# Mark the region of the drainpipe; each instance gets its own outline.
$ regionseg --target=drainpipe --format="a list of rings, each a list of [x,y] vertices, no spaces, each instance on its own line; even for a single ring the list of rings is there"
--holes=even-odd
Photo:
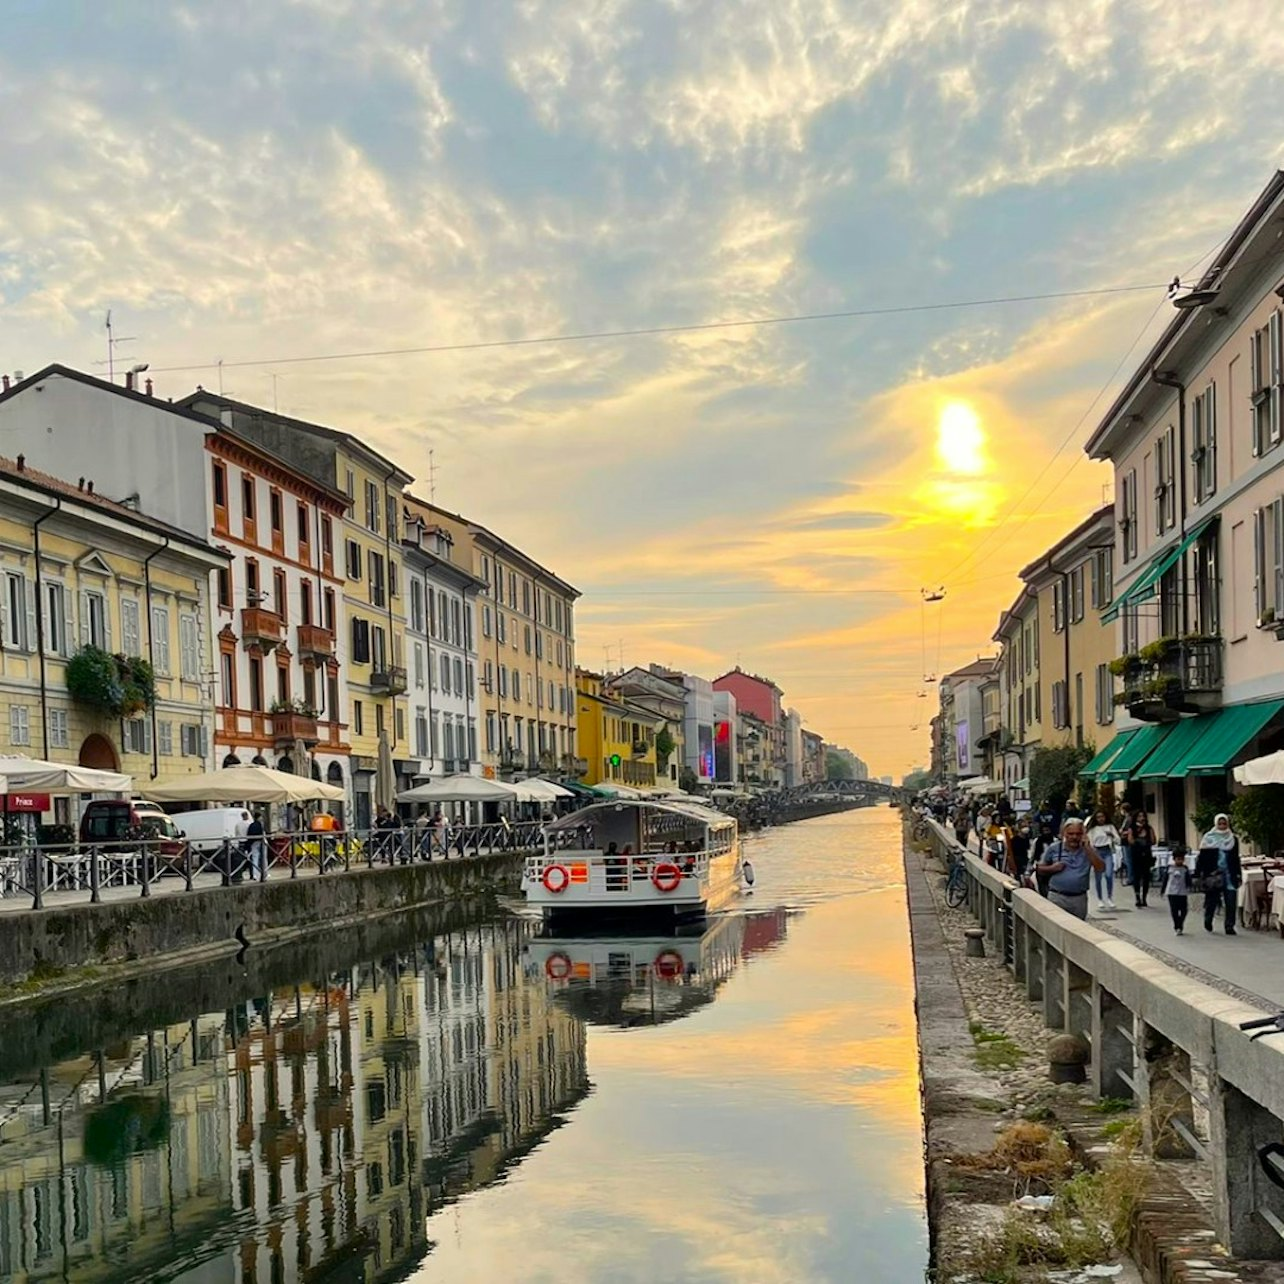
[[[36,601],[36,636],[39,670],[39,680],[42,734],[42,753],[45,760],[49,758],[47,677],[44,638],[44,608],[40,528],[42,523],[61,510],[62,500],[53,496],[54,506],[42,514],[33,524],[35,569],[34,586]],[[64,631],[67,627],[66,614],[64,610]]]
[[[432,695],[435,670],[430,623],[435,609],[427,569],[425,568],[423,575],[424,597],[424,613],[423,618],[425,638],[427,671],[428,749],[430,768],[435,762],[435,748],[432,737],[433,719],[433,702]]]
[[[465,698],[464,755],[467,770],[465,774],[471,774],[471,766],[472,750],[469,741],[469,729],[472,719],[471,715],[472,701],[471,697],[472,683],[467,680],[467,667],[469,662],[470,648],[469,644],[472,634],[469,627],[470,615],[470,606],[466,586],[462,591],[461,600],[464,628],[463,642],[464,646]],[[479,676],[475,665],[473,681],[477,681]]]
[[[389,670],[395,667],[396,653],[394,621],[391,586],[392,570],[392,531],[388,516],[389,481],[396,471],[395,467],[390,469],[383,480],[386,569],[385,585],[387,605],[388,637],[387,646],[388,664]],[[390,689],[390,728],[391,748],[396,749],[398,742],[396,728],[397,697]],[[405,516],[398,511],[398,522]]]
[[[1186,444],[1186,385],[1174,372],[1151,369],[1151,380],[1159,385],[1176,389],[1178,396],[1178,433],[1175,465],[1180,479],[1178,508],[1179,540],[1185,538],[1187,509]],[[1190,632],[1189,615],[1189,599],[1184,564],[1180,569],[1180,597],[1181,631],[1184,636]]]
[[[1063,622],[1063,653],[1065,701],[1066,715],[1068,724],[1067,729],[1074,729],[1076,724],[1072,707],[1071,684],[1070,633],[1071,627],[1070,576],[1067,572],[1061,575]]]
[[[144,561],[145,601],[147,614],[148,648],[148,660],[154,675],[154,629],[152,611],[152,596],[150,566],[152,560],[170,548],[170,540],[168,536],[164,536],[164,544],[159,548],[154,550]],[[157,731],[157,712],[154,694],[151,709],[152,766],[150,777],[153,781],[159,776],[159,749]]]

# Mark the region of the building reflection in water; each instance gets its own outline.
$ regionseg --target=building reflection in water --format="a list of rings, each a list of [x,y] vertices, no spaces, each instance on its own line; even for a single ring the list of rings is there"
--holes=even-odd
[[[431,1248],[424,1231],[426,1216],[442,1204],[494,1179],[536,1145],[588,1091],[584,1024],[525,974],[526,925],[511,922],[442,935],[417,948],[247,1001],[229,996],[229,1008],[84,1053],[0,1088],[0,1279],[16,1281],[142,1281],[155,1275],[184,1284],[279,1284],[287,1281],[375,1281],[399,1278]]]

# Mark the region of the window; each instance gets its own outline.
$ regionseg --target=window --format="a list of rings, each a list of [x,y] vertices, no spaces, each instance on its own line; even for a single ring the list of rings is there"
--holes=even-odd
[[[197,620],[194,615],[185,613],[179,616],[180,642],[180,671],[182,679],[189,681],[200,681],[200,664]]]
[[[518,669],[514,667],[511,674],[511,685],[512,697],[514,701],[520,701],[521,697],[521,678]]]
[[[421,707],[416,707],[414,723],[415,747],[416,756],[423,758],[428,757],[428,724],[425,710]]]
[[[1133,654],[1139,650],[1139,623],[1138,608],[1135,604],[1125,607],[1121,613],[1123,650],[1125,654]]]
[[[180,752],[182,756],[203,757],[205,752],[205,740],[204,727],[199,724],[180,724]]]
[[[216,510],[222,510],[222,514],[216,513],[216,524],[223,524],[226,520],[227,496],[227,485],[226,466],[221,462],[217,461],[212,464],[212,479],[213,501]]]
[[[482,615],[482,636],[487,639],[491,637],[492,629],[491,621],[492,613],[492,608],[487,604],[483,604]]]
[[[262,658],[255,656],[250,656],[249,664],[250,710],[257,712],[262,712],[264,707],[263,667]]]
[[[232,610],[232,576],[230,567],[220,567],[217,572],[217,604],[220,609]]]
[[[256,500],[255,483],[253,477],[248,474],[242,474],[242,512],[244,523],[253,524],[256,519]]]
[[[158,721],[157,726],[157,739],[158,751],[161,756],[172,756],[174,751],[173,744],[173,724],[169,721]]]
[[[310,517],[309,510],[306,504],[302,502],[296,502],[297,534],[297,540],[303,557],[303,551],[310,543]]]
[[[276,694],[275,698],[278,703],[285,705],[289,703],[291,699],[290,672],[288,663],[278,659],[276,671]]]
[[[29,709],[25,706],[14,704],[10,706],[10,744],[17,746],[30,745],[30,724]]]
[[[377,607],[383,607],[385,603],[385,565],[383,556],[375,551],[368,551],[369,597],[371,604]]]
[[[1114,719],[1114,677],[1107,664],[1098,664],[1095,673],[1095,717],[1098,724],[1110,724]]]
[[[1281,439],[1281,385],[1284,381],[1284,336],[1281,323],[1281,313],[1277,310],[1271,314],[1268,324],[1254,332],[1251,349],[1252,454],[1257,457]]]
[[[421,633],[424,631],[423,606],[423,592],[422,585],[418,579],[412,579],[410,583],[410,626],[413,631]]]
[[[431,716],[430,729],[429,756],[434,759],[438,756],[438,752],[440,741],[440,719],[438,713],[435,712]]]
[[[451,627],[453,644],[460,647],[463,643],[463,633],[460,602],[458,599],[453,599],[450,604],[451,608]]]
[[[450,715],[445,715],[443,722],[443,759],[449,761],[455,757],[454,729],[454,722]]]
[[[388,669],[388,659],[385,630],[379,626],[371,626],[371,663],[374,670],[380,673],[386,673]]]
[[[12,650],[27,650],[30,639],[34,641],[34,620],[28,621],[28,596],[25,576],[17,572],[6,572],[4,587],[4,616],[3,643],[6,648]]]
[[[1137,503],[1137,477],[1136,470],[1132,469],[1121,479],[1119,509],[1120,543],[1123,561],[1126,565],[1138,556]]]
[[[270,521],[272,533],[278,536],[283,535],[283,509],[281,493],[273,488],[270,492]]]
[[[395,597],[399,596],[399,587],[398,564],[390,557],[388,561],[388,579],[389,593],[391,597]]]
[[[494,713],[487,713],[485,720],[485,749],[488,754],[493,754],[496,749],[496,718]]]
[[[382,737],[385,730],[385,706],[381,703],[376,703],[375,708],[375,733],[377,737]]]
[[[1170,425],[1156,440],[1155,449],[1156,482],[1155,487],[1155,529],[1158,536],[1175,525],[1176,496],[1175,473],[1175,429]]]
[[[45,582],[45,608],[43,620],[43,640],[46,654],[57,655],[70,655],[68,627],[68,613],[66,589],[64,585],[57,583]]]
[[[387,494],[386,499],[386,516],[388,537],[393,541],[398,540],[398,497],[394,494]]]
[[[444,654],[440,656],[440,679],[442,692],[448,695],[451,691],[450,674],[450,658]]]
[[[1057,728],[1066,728],[1070,726],[1068,703],[1068,687],[1064,681],[1057,681],[1052,684],[1052,716],[1053,726]]]
[[[1053,629],[1055,633],[1063,632],[1066,626],[1066,586],[1064,578],[1059,578],[1053,585],[1052,613],[1053,623]]]
[[[69,716],[67,710],[50,709],[49,714],[49,734],[51,747],[65,749],[70,747],[69,727]]]
[[[375,482],[367,481],[365,485],[366,515],[366,526],[372,532],[377,534],[381,531],[379,486]]]
[[[467,757],[470,762],[477,758],[477,729],[476,720],[469,718],[467,728]]]
[[[236,708],[235,657],[231,652],[223,651],[220,655],[220,673],[221,703],[225,708]]]
[[[84,591],[81,595],[81,637],[82,645],[86,644],[95,646],[105,650],[111,650],[110,634],[105,594],[95,591]],[[139,654],[136,648],[131,654]]]
[[[522,611],[528,618],[531,614],[531,582],[523,578],[522,585]]]
[[[333,530],[331,517],[327,515],[322,517],[321,524],[321,539],[323,555],[327,561],[331,559],[333,554]]]
[[[1284,499],[1278,499],[1254,512],[1254,568],[1256,613],[1259,626],[1276,623],[1284,610]]]
[[[149,754],[151,750],[151,727],[150,720],[143,718],[137,718],[126,721],[123,725],[123,747],[125,751],[138,754]]]
[[[335,593],[333,589],[327,587],[324,591],[324,627],[332,633],[335,629],[336,605]]]
[[[353,726],[355,734],[360,735],[364,734],[363,701],[357,700],[353,702]]]
[[[288,591],[287,578],[284,570],[278,568],[273,571],[273,589],[275,613],[280,616],[283,623],[288,620]]]
[[[482,685],[487,693],[492,693],[494,688],[493,662],[489,660],[485,660]]]
[[[1210,383],[1204,391],[1193,399],[1191,410],[1192,436],[1192,463],[1194,499],[1197,504],[1205,502],[1216,493],[1216,407],[1215,384]]]
[[[1081,565],[1070,572],[1069,579],[1069,618],[1071,624],[1083,621],[1085,611],[1084,592],[1084,567]]]
[[[508,683],[507,670],[503,664],[498,666],[498,678],[499,694],[501,698],[506,698],[508,693]]]
[[[496,611],[496,621],[497,639],[500,644],[504,644],[506,640],[505,614],[501,611]]]
[[[422,644],[416,641],[413,647],[413,675],[415,688],[422,688],[424,684],[424,648]]]
[[[353,617],[352,622],[351,658],[354,663],[363,664],[370,663],[370,628],[368,620]]]
[[[453,688],[456,695],[461,695],[465,694],[463,679],[463,665],[461,659],[456,657],[453,661],[453,671],[454,683]]]
[[[528,624],[524,626],[524,648],[525,652],[528,656],[532,654],[532,635],[531,626]]]
[[[328,672],[326,680],[327,702],[327,717],[330,722],[338,724],[342,721],[343,712],[340,702],[339,681],[337,672]]]
[[[306,625],[312,625],[314,622],[313,596],[313,587],[311,579],[300,579],[300,605],[301,622]]]
[[[1193,578],[1194,608],[1198,631],[1206,635],[1220,635],[1220,582],[1217,552],[1217,529],[1204,532],[1194,547],[1194,573]]]
[[[355,482],[353,470],[347,469],[345,473],[344,492],[350,500],[355,499]]]
[[[1104,548],[1096,551],[1091,563],[1091,603],[1093,607],[1103,609],[1109,606],[1113,597],[1113,548]]]
[[[360,545],[354,540],[348,540],[345,544],[345,563],[346,575],[349,580],[358,581],[362,580],[362,562]]]
[[[251,558],[246,561],[245,569],[246,583],[246,605],[252,608],[260,606],[260,586],[259,565],[256,559]]]

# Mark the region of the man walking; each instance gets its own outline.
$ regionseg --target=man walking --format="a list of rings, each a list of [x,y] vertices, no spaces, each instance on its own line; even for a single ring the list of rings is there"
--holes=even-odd
[[[1082,920],[1087,919],[1088,893],[1092,872],[1104,869],[1104,862],[1086,842],[1085,824],[1081,819],[1070,817],[1063,821],[1060,840],[1049,845],[1041,855],[1039,871],[1048,876],[1048,897],[1053,904]]]

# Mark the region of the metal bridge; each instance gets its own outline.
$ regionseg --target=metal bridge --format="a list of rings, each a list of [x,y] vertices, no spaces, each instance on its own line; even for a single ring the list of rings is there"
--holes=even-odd
[[[848,799],[867,802],[882,801],[899,802],[904,793],[899,787],[887,785],[875,780],[825,780],[777,790],[768,795],[758,795],[788,804],[802,802],[809,799],[824,800]]]

